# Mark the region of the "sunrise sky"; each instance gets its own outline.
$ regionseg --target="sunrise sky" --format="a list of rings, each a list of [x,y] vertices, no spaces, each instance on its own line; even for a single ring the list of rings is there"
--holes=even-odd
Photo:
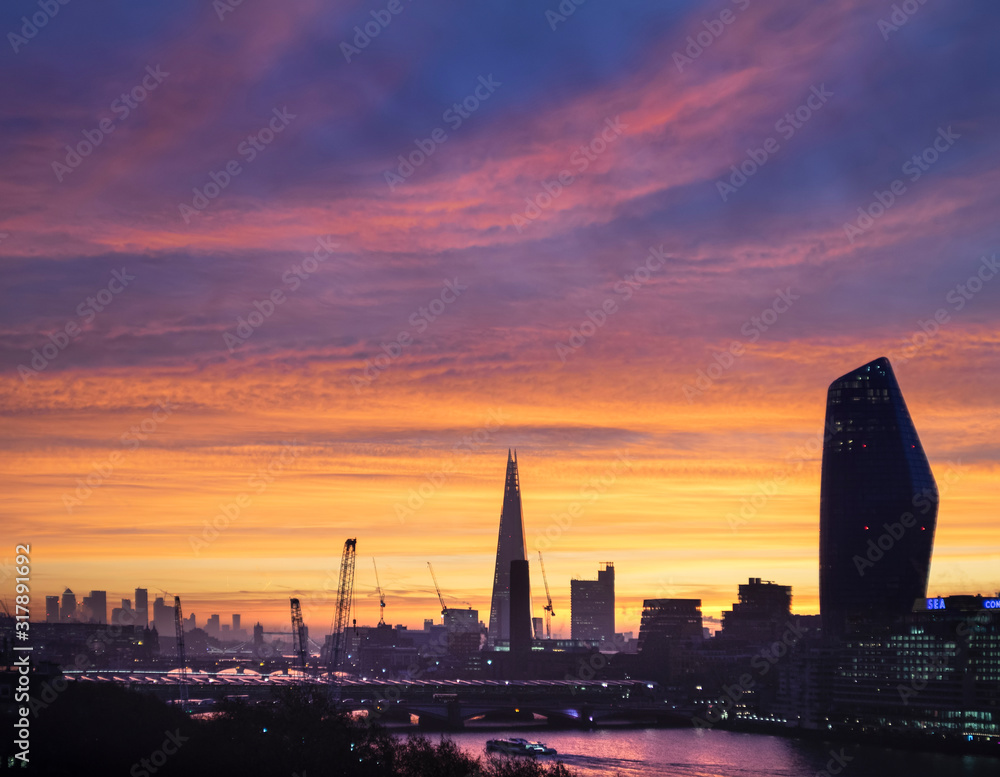
[[[619,631],[637,630],[643,597],[701,597],[706,616],[718,617],[751,575],[793,586],[795,612],[818,612],[819,445],[828,383],[877,356],[889,356],[942,493],[929,592],[938,596],[1000,589],[998,360],[1000,208],[1000,10],[989,0],[926,4],[892,22],[892,4],[842,0],[585,3],[477,3],[409,2],[67,3],[50,19],[35,1],[17,0],[1,9],[0,220],[4,533],[0,595],[12,600],[14,543],[32,543],[32,612],[42,615],[45,594],[107,589],[110,605],[139,585],[180,595],[201,626],[212,612],[284,628],[290,595],[300,595],[314,636],[330,628],[333,587],[344,539],[358,537],[358,622],[378,621],[372,556],[387,594],[386,619],[415,627],[440,612],[425,562],[431,561],[449,602],[488,612],[507,449],[517,448],[536,617],[544,613],[536,549],[543,547],[559,632],[569,636],[569,578],[595,577],[599,561],[616,563]],[[240,511],[216,536],[207,526],[231,503]]]

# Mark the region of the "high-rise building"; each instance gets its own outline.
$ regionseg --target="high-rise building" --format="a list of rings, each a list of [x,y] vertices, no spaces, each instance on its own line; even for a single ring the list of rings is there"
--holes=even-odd
[[[143,627],[147,626],[149,618],[148,601],[148,591],[144,588],[135,588],[135,609],[137,620],[137,624]]]
[[[46,622],[51,623],[59,622],[59,596],[46,596]]]
[[[212,637],[219,638],[221,633],[220,624],[220,614],[212,614],[206,623],[205,630],[208,635]]]
[[[89,596],[85,596],[83,600],[83,616],[84,620],[89,622],[103,624],[107,624],[107,595],[105,591],[96,591],[92,590]]]
[[[638,641],[641,670],[649,676],[672,685],[687,682],[698,672],[701,665],[699,653],[704,639],[700,599],[644,599]]]
[[[823,448],[820,519],[820,608],[826,633],[842,634],[851,620],[880,618],[909,612],[915,600],[925,596],[938,508],[938,491],[928,463],[889,361],[883,356],[836,379],[828,389],[826,413],[826,437]]]
[[[478,652],[480,645],[479,616],[478,611],[470,608],[464,610],[455,608],[446,608],[443,614],[443,622],[447,632],[447,638],[448,652],[453,655],[466,655]]]
[[[644,599],[638,641],[638,649],[640,653],[658,653],[671,644],[697,643],[703,641],[703,625],[700,599]]]
[[[723,612],[721,636],[727,639],[738,639],[760,644],[776,639],[791,622],[791,608],[792,596],[791,587],[755,578],[749,578],[748,583],[739,585],[739,601],[733,605],[732,610]]]
[[[529,572],[529,561],[516,559],[511,561],[510,572],[510,596],[509,609],[510,613],[509,636],[509,647],[511,652],[526,652],[531,650],[532,642]]]
[[[163,597],[156,597],[154,601],[153,610],[153,621],[158,633],[161,638],[174,636],[176,631],[174,620],[174,607],[165,603]]]
[[[72,621],[76,619],[77,604],[75,594],[67,587],[62,595],[60,611],[60,616],[62,621]]]
[[[502,510],[500,520],[488,637],[491,647],[510,640],[510,570],[512,561],[526,561],[526,547],[516,454],[512,456],[509,449]],[[529,619],[530,617],[530,584],[528,594]]]
[[[130,599],[126,598],[121,598],[121,607],[113,608],[111,612],[111,622],[113,625],[128,626],[135,625],[137,620],[135,612],[132,607],[132,603]]]
[[[236,633],[240,632],[241,628],[241,614],[232,614],[232,632]]]
[[[614,641],[615,625],[615,572],[613,563],[605,562],[600,565],[597,580],[571,580],[571,637],[575,640],[610,642]]]

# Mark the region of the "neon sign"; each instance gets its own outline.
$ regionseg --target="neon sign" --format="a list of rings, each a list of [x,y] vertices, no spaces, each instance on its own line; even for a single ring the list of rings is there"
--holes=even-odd
[[[945,609],[945,602],[943,598],[928,598],[927,601],[927,610],[934,610]]]
[[[988,599],[984,600],[983,605],[984,609],[1000,609],[1000,599],[995,598],[993,599]]]

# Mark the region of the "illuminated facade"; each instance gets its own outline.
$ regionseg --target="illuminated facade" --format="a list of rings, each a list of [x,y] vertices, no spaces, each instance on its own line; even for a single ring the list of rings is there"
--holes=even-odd
[[[925,596],[938,506],[938,494],[934,478],[888,360],[881,357],[837,379],[829,387],[826,411],[826,437],[823,449],[820,519],[820,603],[825,632],[835,635],[844,633],[852,620],[900,615],[909,611],[915,599]]]
[[[917,600],[913,614],[890,624],[869,623],[850,637],[840,658],[833,685],[833,705],[840,727],[860,732],[873,732],[888,729],[893,732],[940,736],[959,741],[989,744],[995,749],[1000,737],[1000,597],[953,596]]]

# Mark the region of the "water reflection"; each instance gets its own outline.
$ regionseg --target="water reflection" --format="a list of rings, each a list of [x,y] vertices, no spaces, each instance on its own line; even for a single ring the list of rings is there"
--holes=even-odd
[[[835,775],[842,777],[887,777],[892,774],[913,777],[997,777],[1000,773],[1000,759],[904,751],[896,749],[801,740],[711,730],[645,729],[634,730],[552,731],[537,728],[527,732],[520,730],[480,732],[470,731],[448,735],[466,752],[482,756],[487,739],[522,736],[543,741],[558,750],[559,755],[541,760],[560,760],[582,777],[593,777],[619,774],[623,777],[804,777]]]

